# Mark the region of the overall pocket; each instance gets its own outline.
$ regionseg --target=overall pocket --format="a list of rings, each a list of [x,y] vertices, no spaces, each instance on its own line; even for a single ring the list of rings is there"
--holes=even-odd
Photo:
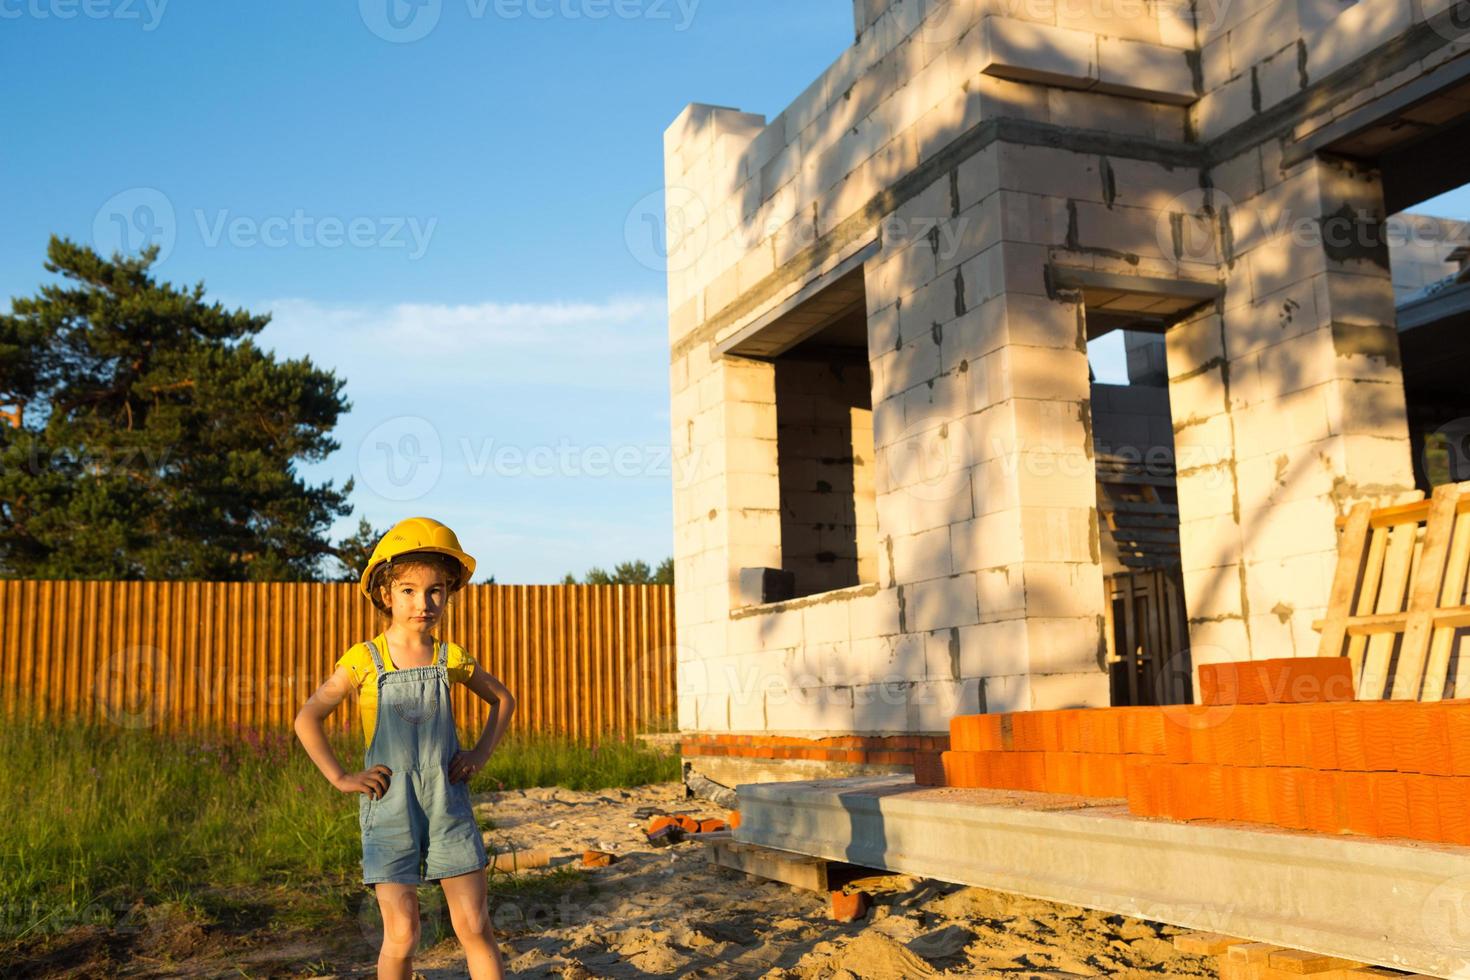
[[[432,722],[437,715],[440,705],[440,699],[438,690],[431,689],[420,693],[416,696],[389,702],[395,714],[405,722],[417,726]]]
[[[360,795],[359,821],[361,834],[365,837],[370,834],[379,801],[372,800],[369,795],[364,793]]]

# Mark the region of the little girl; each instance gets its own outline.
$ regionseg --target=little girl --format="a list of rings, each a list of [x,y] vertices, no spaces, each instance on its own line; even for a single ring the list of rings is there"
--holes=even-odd
[[[378,963],[378,978],[411,978],[413,952],[420,937],[417,886],[427,881],[440,881],[456,934],[465,949],[472,980],[503,977],[504,966],[490,926],[486,888],[487,853],[470,804],[468,780],[482,768],[507,729],[516,702],[504,685],[482,669],[462,647],[434,640],[433,632],[442,620],[448,597],[468,583],[476,565],[447,526],[427,518],[409,518],[394,526],[375,547],[359,586],[390,625],[374,639],[353,646],[337,661],[335,672],[308,700],[295,718],[295,732],[326,779],[344,793],[359,793],[363,881],[375,890],[385,927]],[[352,690],[358,694],[367,748],[363,771],[348,774],[338,762],[326,738],[323,721]],[[472,749],[461,751],[450,700],[450,683],[461,682],[491,706],[486,727]]]

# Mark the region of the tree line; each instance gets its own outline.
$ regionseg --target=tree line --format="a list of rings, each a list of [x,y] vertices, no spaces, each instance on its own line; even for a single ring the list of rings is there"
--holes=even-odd
[[[271,318],[207,300],[203,281],[187,287],[159,281],[150,273],[159,248],[106,259],[90,248],[53,235],[43,267],[60,278],[32,296],[13,298],[10,313],[0,315],[0,576],[13,578],[247,581],[354,581],[384,530],[360,518],[355,532],[334,540],[329,529],[351,513],[353,481],[309,483],[297,472],[300,464],[321,462],[341,446],[330,434],[351,404],[343,395],[344,380],[306,358],[280,359],[254,342]],[[655,568],[640,560],[587,571],[583,584],[673,583],[672,558]]]

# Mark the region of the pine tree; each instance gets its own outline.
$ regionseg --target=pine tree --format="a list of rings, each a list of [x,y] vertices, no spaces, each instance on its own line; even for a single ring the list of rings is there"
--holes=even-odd
[[[296,473],[297,464],[321,461],[340,446],[328,435],[349,405],[341,395],[344,382],[306,359],[278,360],[252,341],[270,318],[207,302],[202,281],[190,289],[156,281],[149,272],[159,249],[105,260],[90,248],[52,237],[45,268],[63,281],[41,287],[38,296],[13,299],[11,313],[0,316],[0,406],[10,409],[10,425],[0,424],[0,575],[39,578],[298,580],[319,578],[324,561],[338,555],[326,534],[334,520],[351,512],[346,500],[353,486],[308,485]]]

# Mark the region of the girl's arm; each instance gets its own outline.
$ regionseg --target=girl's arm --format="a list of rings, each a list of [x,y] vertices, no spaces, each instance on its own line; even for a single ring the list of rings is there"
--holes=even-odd
[[[296,715],[293,727],[306,752],[331,784],[343,792],[365,793],[377,800],[387,791],[391,770],[382,764],[362,772],[347,773],[337,760],[326,735],[323,722],[353,689],[350,672],[344,667],[338,667],[335,671],[306,702]]]
[[[500,680],[482,668],[477,667],[463,683],[491,707],[486,725],[474,747],[467,752],[460,752],[450,761],[449,776],[451,782],[467,781],[478,769],[482,768],[505,733],[516,705],[515,699]]]

